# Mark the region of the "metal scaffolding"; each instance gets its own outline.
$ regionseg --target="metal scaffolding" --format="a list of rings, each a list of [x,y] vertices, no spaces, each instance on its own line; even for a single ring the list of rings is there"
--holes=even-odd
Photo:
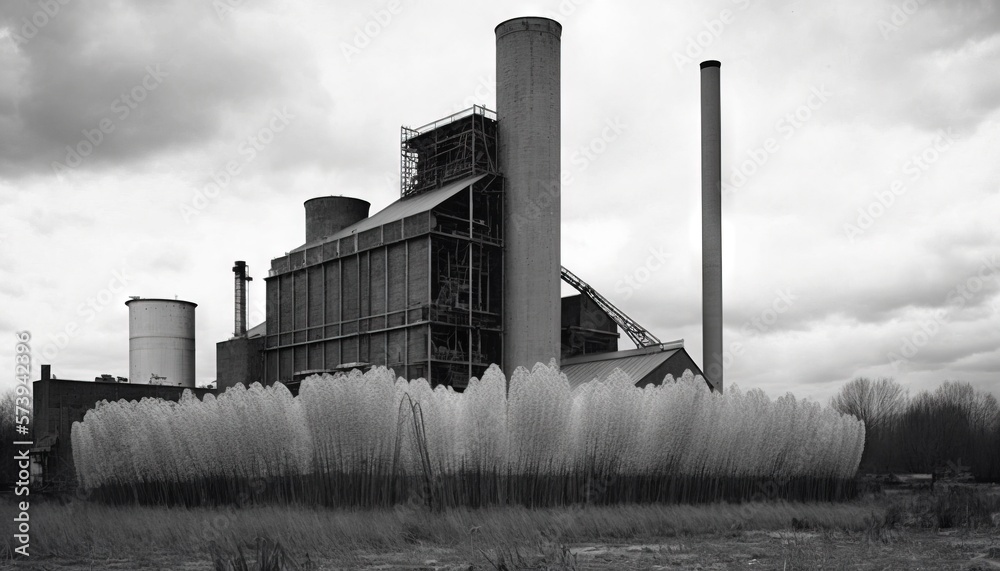
[[[430,336],[430,375],[433,383],[446,383],[462,389],[472,376],[480,376],[491,363],[500,363],[502,347],[502,182],[501,177],[489,177],[469,188],[467,192],[442,205],[435,213],[438,225],[432,241]]]
[[[497,149],[496,113],[481,106],[475,106],[415,129],[401,127],[401,159],[400,166],[401,196],[405,197],[439,187],[446,183],[472,175],[498,172]]]

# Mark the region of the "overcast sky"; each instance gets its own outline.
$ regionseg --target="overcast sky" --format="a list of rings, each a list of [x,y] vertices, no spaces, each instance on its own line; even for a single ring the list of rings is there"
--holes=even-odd
[[[827,401],[843,382],[858,375],[893,376],[914,392],[958,379],[1000,395],[1000,7],[986,0],[796,2],[724,0],[697,3],[579,0],[540,2],[175,0],[4,0],[0,10],[0,235],[0,359],[13,362],[14,331],[31,331],[35,368],[47,361],[61,378],[91,379],[102,373],[128,375],[128,296],[183,298],[197,303],[197,384],[215,380],[215,343],[229,338],[233,325],[233,260],[247,260],[251,274],[251,326],[263,320],[264,280],[271,259],[304,243],[304,200],[330,194],[364,198],[376,212],[398,197],[399,127],[421,125],[476,103],[495,109],[495,25],[511,17],[542,14],[562,22],[562,169],[573,177],[562,191],[562,261],[663,341],[683,338],[690,354],[701,363],[699,61],[722,60],[726,384]]]

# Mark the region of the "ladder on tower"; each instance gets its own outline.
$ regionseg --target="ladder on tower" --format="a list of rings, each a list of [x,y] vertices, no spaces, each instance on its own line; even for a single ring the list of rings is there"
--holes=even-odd
[[[561,275],[562,279],[598,305],[628,336],[639,348],[661,345],[661,341],[646,329],[634,321],[588,284],[564,267],[561,267]]]

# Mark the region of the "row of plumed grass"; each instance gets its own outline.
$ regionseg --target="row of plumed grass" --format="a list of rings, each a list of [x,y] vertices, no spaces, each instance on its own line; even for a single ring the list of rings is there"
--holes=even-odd
[[[694,502],[751,499],[764,484],[775,488],[770,496],[820,500],[848,498],[864,443],[864,426],[857,419],[789,395],[771,401],[762,391],[715,393],[689,372],[676,381],[668,376],[661,385],[639,388],[622,372],[572,388],[554,364],[516,369],[509,382],[495,365],[460,394],[445,386],[432,388],[425,380],[395,379],[388,369],[306,379],[296,397],[281,385],[231,388],[217,398],[207,395],[202,402],[188,394],[178,403],[154,399],[98,404],[72,431],[74,461],[81,486],[101,499],[117,502],[194,505],[240,499],[245,482],[262,482],[269,500],[281,502],[303,501],[328,506],[386,507],[419,498],[430,507],[503,505],[550,506],[570,505],[598,496],[608,502]]]

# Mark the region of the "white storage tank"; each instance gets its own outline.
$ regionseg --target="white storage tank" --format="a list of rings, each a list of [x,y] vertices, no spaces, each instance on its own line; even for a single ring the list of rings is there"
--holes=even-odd
[[[129,309],[129,382],[137,384],[157,384],[195,388],[195,303],[178,300],[133,298],[126,302]]]

